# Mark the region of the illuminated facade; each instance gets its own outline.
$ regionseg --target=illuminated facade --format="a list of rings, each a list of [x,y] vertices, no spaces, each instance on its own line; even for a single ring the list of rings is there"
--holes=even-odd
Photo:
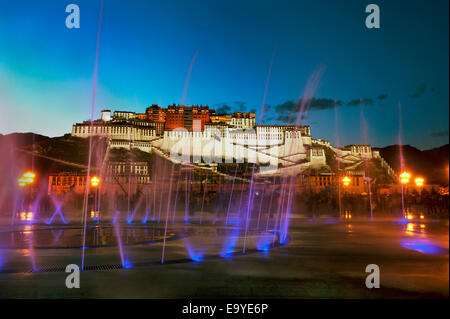
[[[256,124],[256,119],[255,121],[256,114],[254,113],[246,113],[236,112],[232,115],[230,125],[236,128],[243,129],[248,129],[253,128]]]
[[[103,194],[107,192],[111,193],[125,194],[129,189],[132,196],[147,185],[151,183],[150,169],[147,162],[108,162],[105,172],[98,172],[100,191]],[[60,195],[71,192],[79,195],[83,195],[85,191],[87,178],[86,173],[62,173],[49,175],[48,194]]]
[[[350,181],[346,187],[342,182],[343,175],[337,175],[333,173],[304,174],[299,177],[299,184],[302,189],[316,193],[325,192],[323,191],[335,192],[339,191],[342,194],[361,194],[368,193],[369,191],[368,181],[364,174],[357,172],[353,173],[351,172],[347,172],[348,177]]]
[[[173,105],[169,105],[166,111],[165,118],[165,129],[170,130],[183,128],[190,131],[194,129],[203,131],[205,124],[210,122],[210,114],[215,114],[215,110],[210,110],[208,106],[193,106]],[[198,128],[193,124],[199,121],[200,125]]]
[[[103,110],[99,120],[73,124],[71,135],[84,138],[94,135],[108,138],[110,147],[130,149],[137,148],[143,151],[152,152],[154,148],[170,156],[170,159],[175,161],[188,159],[195,163],[237,163],[248,162],[271,167],[257,174],[283,174],[296,175],[310,168],[320,168],[329,169],[326,152],[347,167],[356,167],[368,159],[377,159],[390,176],[395,177],[394,171],[381,157],[378,151],[372,149],[370,145],[350,145],[343,148],[333,147],[329,141],[321,139],[312,139],[309,125],[256,125],[254,113],[217,114],[207,106],[199,106],[169,105],[166,109],[154,104],[147,108],[145,113],[138,113],[127,111],[115,111],[112,116],[110,110]]]

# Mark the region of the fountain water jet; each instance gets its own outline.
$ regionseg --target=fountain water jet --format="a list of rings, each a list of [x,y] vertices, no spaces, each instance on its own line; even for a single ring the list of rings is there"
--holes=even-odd
[[[103,0],[100,1],[100,6],[98,23],[97,38],[96,49],[94,70],[93,89],[92,98],[90,124],[89,145],[88,167],[87,176],[87,181],[91,180],[90,179],[91,164],[92,148],[93,125],[95,105],[96,89],[97,84],[98,62],[100,41],[101,27],[102,14],[103,8]],[[83,222],[83,240],[82,257],[82,261],[81,270],[84,270],[85,254],[86,230],[87,219],[88,201],[89,186],[89,182],[86,182],[85,195],[85,200]]]
[[[165,263],[164,262],[164,260],[166,241],[167,232],[168,220],[169,216],[170,202],[172,190],[172,184],[174,169],[175,164],[173,163],[172,162],[171,176],[170,181],[170,185],[168,199],[166,217],[164,234],[162,251],[161,264]]]

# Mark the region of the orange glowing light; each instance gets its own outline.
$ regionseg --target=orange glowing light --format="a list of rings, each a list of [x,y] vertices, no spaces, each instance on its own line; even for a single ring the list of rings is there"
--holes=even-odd
[[[343,183],[346,187],[350,184],[351,180],[348,176],[345,176],[342,180]]]
[[[27,178],[34,179],[36,175],[32,172],[25,172],[27,173],[23,174],[23,177]]]
[[[18,180],[18,183],[20,187],[25,187],[33,183],[35,183],[34,182],[36,175],[32,172],[28,171],[22,175]]]
[[[100,179],[96,176],[93,176],[91,179],[91,184],[93,187],[97,187],[100,183]]]
[[[347,219],[351,219],[352,217],[351,213],[349,212],[351,211],[345,211],[344,218]]]
[[[424,179],[419,177],[414,180],[415,183],[418,187],[422,187],[424,184]]]
[[[424,215],[420,215],[420,219],[424,219],[425,218]]]
[[[400,174],[400,180],[402,184],[406,184],[409,183],[409,179],[411,178],[411,174],[410,174],[407,172],[402,172],[404,173]]]
[[[19,217],[20,215],[20,220],[23,221],[32,221],[33,217],[33,212],[29,212],[24,211],[20,212]]]
[[[24,232],[22,233],[27,234],[31,234],[31,227],[30,225],[26,225],[24,228]]]
[[[407,215],[407,219],[411,220],[412,218],[413,220],[413,215]]]
[[[409,231],[413,231],[414,229],[414,224],[411,224],[411,223],[407,225],[407,230]]]

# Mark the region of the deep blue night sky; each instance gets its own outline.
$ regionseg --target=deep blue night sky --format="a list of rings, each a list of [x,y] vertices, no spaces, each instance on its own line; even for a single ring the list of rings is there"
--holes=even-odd
[[[301,98],[308,78],[321,67],[324,71],[314,97],[325,99],[324,105],[312,105],[303,123],[310,124],[313,137],[324,138],[336,143],[335,109],[325,101],[337,101],[339,144],[368,142],[378,147],[399,142],[399,102],[402,110],[403,143],[426,149],[449,143],[449,62],[448,0],[422,1],[260,1],[210,1],[186,0],[172,1],[104,0],[99,57],[96,111],[105,108],[142,112],[153,102],[166,107],[169,103],[180,103],[191,59],[198,50],[184,103],[209,105],[219,109],[258,111],[262,104],[269,65],[273,62],[266,100],[269,110],[265,118],[266,123],[280,123],[291,114],[288,102]],[[0,0],[0,133],[33,131],[44,135],[57,136],[69,132],[72,124],[90,118],[99,5],[99,1],[89,0],[51,1]],[[370,3],[378,4],[381,11],[381,29],[365,28],[365,6]],[[70,3],[78,4],[81,11],[81,29],[67,29],[65,7]],[[364,104],[349,102],[362,100]]]

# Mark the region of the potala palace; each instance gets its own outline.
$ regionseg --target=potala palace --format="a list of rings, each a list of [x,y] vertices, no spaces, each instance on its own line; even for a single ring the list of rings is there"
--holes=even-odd
[[[218,114],[207,106],[187,106],[171,105],[164,109],[156,105],[152,105],[143,113],[103,110],[100,119],[74,124],[72,128],[72,136],[85,138],[91,135],[108,138],[110,148],[139,149],[146,152],[156,152],[178,163],[210,164],[223,163],[256,163],[259,168],[258,174],[283,174],[296,175],[310,168],[327,168],[326,153],[330,154],[349,171],[369,159],[376,159],[389,175],[394,176],[393,170],[381,157],[378,151],[372,149],[370,145],[350,145],[343,148],[334,147],[328,140],[312,138],[309,125],[256,125],[255,113]]]

